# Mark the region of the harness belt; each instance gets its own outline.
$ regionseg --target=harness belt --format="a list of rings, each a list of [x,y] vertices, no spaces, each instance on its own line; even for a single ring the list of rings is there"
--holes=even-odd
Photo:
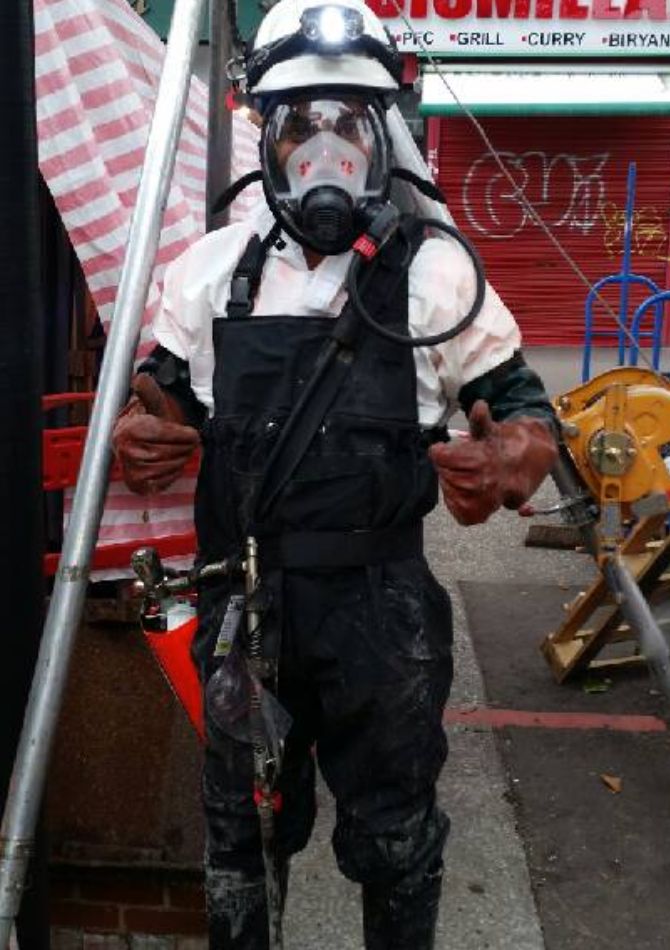
[[[421,522],[409,525],[381,529],[344,532],[314,531],[288,532],[274,538],[258,539],[260,561],[263,568],[277,568],[292,569],[356,567],[423,556],[423,530]]]

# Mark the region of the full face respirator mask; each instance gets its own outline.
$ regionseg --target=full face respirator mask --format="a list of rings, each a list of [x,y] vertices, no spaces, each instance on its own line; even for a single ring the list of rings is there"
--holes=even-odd
[[[366,227],[374,211],[387,196],[390,176],[390,152],[388,138],[380,108],[372,99],[344,95],[340,97],[303,98],[277,102],[271,105],[265,116],[261,144],[261,163],[266,200],[280,226],[301,244],[321,254],[338,254],[349,249],[356,238]]]

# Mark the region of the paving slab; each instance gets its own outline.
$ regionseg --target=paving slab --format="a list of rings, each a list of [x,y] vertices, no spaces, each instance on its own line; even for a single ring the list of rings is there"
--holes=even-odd
[[[670,919],[667,914],[667,898],[670,887],[670,860],[665,844],[670,838],[670,810],[666,807],[670,785],[670,734],[666,729],[667,703],[645,669],[595,677],[581,675],[559,687],[537,648],[545,633],[561,619],[562,590],[530,580],[520,583],[492,583],[460,582],[461,591],[489,708],[574,713],[576,728],[502,728],[496,732],[527,857],[531,880],[548,950],[592,950],[599,947],[656,950],[670,946]],[[593,713],[604,716],[603,728],[588,728]],[[642,715],[654,731],[636,731]],[[604,692],[592,691],[598,682]]]

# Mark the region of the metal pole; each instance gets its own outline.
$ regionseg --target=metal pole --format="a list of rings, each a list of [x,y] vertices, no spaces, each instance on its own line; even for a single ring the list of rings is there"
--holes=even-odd
[[[636,580],[619,554],[615,553],[602,559],[600,565],[603,577],[628,623],[638,634],[641,652],[666,695],[670,700],[670,651],[662,630]],[[585,500],[566,510],[570,521],[580,528],[585,545],[592,556],[599,562],[600,549],[594,503]],[[566,447],[561,445],[558,460],[551,474],[562,498],[577,500],[583,492],[583,486],[576,472],[574,464]]]
[[[203,0],[176,0],[167,47],[118,293],[73,504],[71,519],[64,544],[32,685],[3,820],[0,844],[0,949],[5,950],[19,906],[58,716],[74,640],[84,602],[90,562],[102,513],[111,456],[110,443],[115,418],[127,394],[145,304],[186,103],[193,60],[202,16]]]
[[[634,226],[634,212],[636,181],[636,164],[631,162],[628,169],[627,190],[627,197],[625,215],[623,258],[621,272],[619,314],[618,361],[620,366],[626,365],[626,353],[631,343],[624,330],[629,326],[628,314],[631,268],[632,241]],[[637,365],[637,350],[633,350],[635,363],[631,361],[631,365]]]
[[[596,504],[585,497],[585,489],[577,473],[575,465],[566,446],[562,442],[559,447],[559,455],[556,463],[551,472],[551,476],[557,487],[562,498],[572,502],[571,506],[565,510],[564,515],[567,521],[579,528],[585,546],[591,556],[597,561],[599,550],[599,544],[597,532]]]
[[[654,676],[669,700],[670,698],[670,652],[665,638],[637,582],[622,558],[617,554],[605,559],[602,568],[603,574],[620,607],[622,613],[633,630],[637,631],[641,651]]]
[[[226,67],[233,55],[233,39],[229,25],[228,4],[236,0],[210,0],[210,38],[208,141],[206,203],[206,228],[207,232],[228,223],[229,208],[214,217],[211,210],[215,202],[230,184],[232,141],[232,112],[226,105],[226,97],[231,85],[226,73]]]

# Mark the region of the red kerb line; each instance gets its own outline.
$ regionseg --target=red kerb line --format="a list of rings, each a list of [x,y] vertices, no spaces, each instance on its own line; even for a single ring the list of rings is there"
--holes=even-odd
[[[623,732],[666,732],[668,727],[666,722],[652,715],[620,715],[612,714],[569,712],[549,712],[475,707],[473,708],[446,708],[444,720],[448,725],[481,726],[494,729],[508,727],[587,730],[599,729]]]

